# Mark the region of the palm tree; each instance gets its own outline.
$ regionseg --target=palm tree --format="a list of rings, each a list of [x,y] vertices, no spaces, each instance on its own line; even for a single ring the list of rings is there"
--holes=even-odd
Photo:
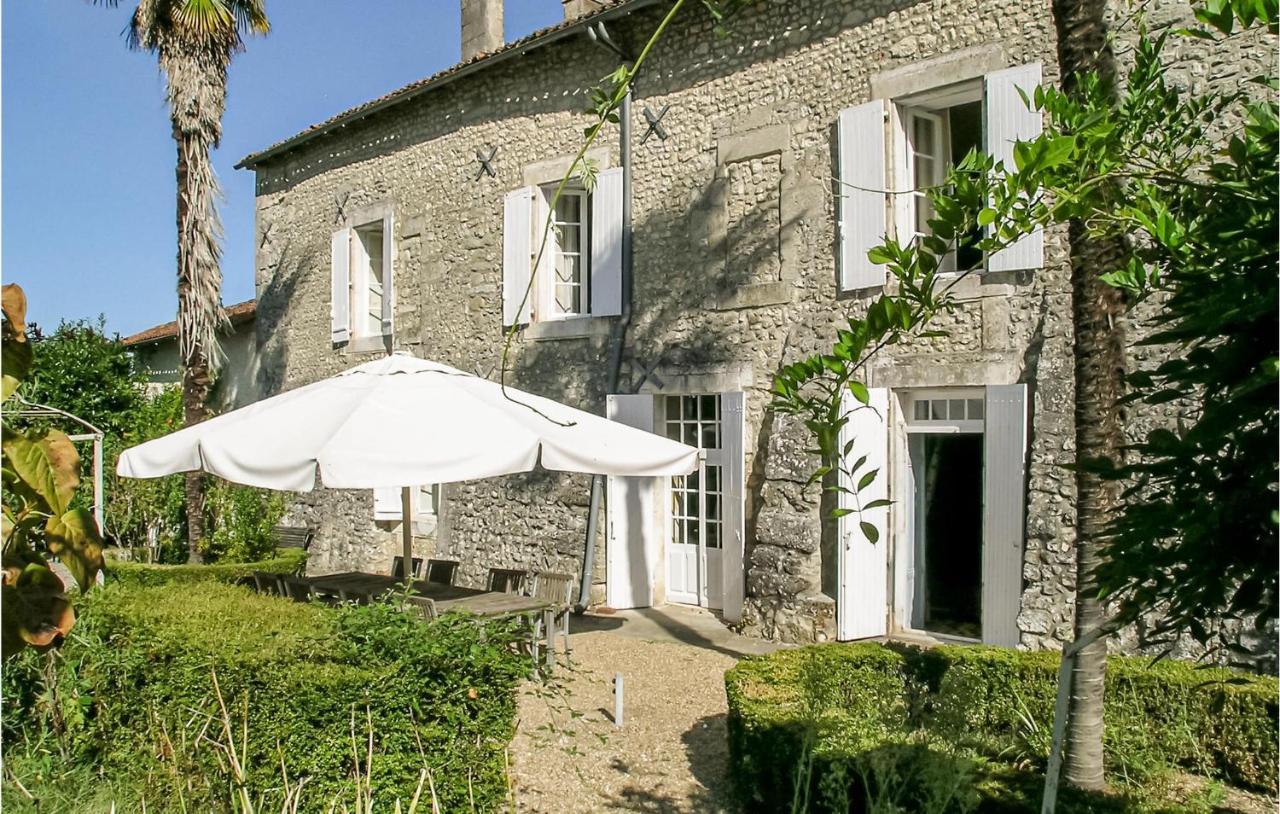
[[[1104,283],[1100,275],[1118,267],[1126,249],[1119,241],[1088,236],[1084,224],[1073,220],[1068,226],[1074,327],[1076,460],[1080,463],[1103,458],[1119,461],[1124,443],[1123,418],[1119,403],[1123,390],[1126,360],[1123,326],[1125,303],[1121,291]],[[1101,637],[1079,652],[1072,671],[1063,770],[1066,783],[1081,788],[1103,788],[1103,710],[1106,640]],[[1077,553],[1074,634],[1077,640],[1103,623],[1106,616],[1094,572],[1105,550],[1107,532],[1120,504],[1120,484],[1078,466],[1075,475],[1077,494],[1076,549]],[[1058,53],[1064,91],[1070,95],[1078,90],[1078,77],[1090,71],[1113,83],[1117,73],[1105,22],[1106,0],[1054,0],[1053,8],[1058,38]]]
[[[270,27],[262,0],[140,0],[126,32],[128,47],[153,53],[165,75],[173,139],[177,145],[178,319],[179,348],[183,366],[183,396],[185,421],[188,426],[206,419],[208,394],[221,357],[216,334],[226,321],[221,302],[220,244],[222,229],[217,210],[220,189],[213,170],[209,151],[219,145],[227,92],[227,71],[233,55],[242,48],[245,34],[266,34]],[[201,563],[200,544],[204,537],[202,476],[190,472],[185,479],[190,562]]]

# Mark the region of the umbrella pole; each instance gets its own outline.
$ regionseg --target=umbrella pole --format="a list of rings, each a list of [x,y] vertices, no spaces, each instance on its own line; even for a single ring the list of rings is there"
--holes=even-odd
[[[402,532],[404,573],[406,581],[412,580],[414,575],[413,566],[412,548],[414,513],[413,498],[414,487],[402,487],[401,492],[402,514]]]

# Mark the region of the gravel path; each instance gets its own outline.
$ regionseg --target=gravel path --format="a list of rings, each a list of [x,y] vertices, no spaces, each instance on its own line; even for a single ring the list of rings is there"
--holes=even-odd
[[[730,810],[730,792],[726,785],[726,758],[724,673],[737,659],[726,652],[670,642],[650,642],[602,632],[586,632],[573,635],[573,668],[558,671],[558,688],[529,684],[520,700],[518,733],[511,746],[511,774],[518,811],[530,814],[566,814],[607,811],[668,812],[720,812]],[[619,730],[612,722],[612,678],[616,671],[624,674],[624,726]]]

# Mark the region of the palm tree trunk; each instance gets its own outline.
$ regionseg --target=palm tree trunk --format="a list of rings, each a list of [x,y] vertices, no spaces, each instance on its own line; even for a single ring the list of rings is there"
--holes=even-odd
[[[203,52],[161,47],[160,62],[167,78],[173,135],[177,149],[178,305],[179,348],[183,367],[183,400],[185,424],[190,427],[208,417],[208,397],[219,357],[217,330],[226,321],[221,302],[220,238],[222,229],[216,208],[219,191],[209,153],[218,142],[226,94],[226,63],[217,57],[217,48]],[[204,476],[199,473],[188,473],[184,487],[190,563],[203,562],[201,551],[204,535]]]
[[[1071,279],[1073,301],[1075,382],[1075,435],[1077,463],[1103,458],[1119,461],[1124,441],[1122,412],[1118,403],[1123,391],[1126,357],[1122,322],[1126,306],[1121,292],[1103,282],[1100,275],[1117,267],[1125,251],[1119,240],[1091,238],[1082,223],[1072,222],[1069,227]],[[1106,640],[1101,638],[1079,652],[1071,674],[1063,772],[1068,785],[1096,790],[1104,786],[1103,718]],[[1102,624],[1106,616],[1093,571],[1105,553],[1107,529],[1119,506],[1119,484],[1078,467],[1075,475],[1077,495],[1076,550],[1077,554],[1074,634],[1077,639]],[[1053,0],[1063,87],[1069,95],[1078,88],[1076,77],[1084,72],[1095,72],[1112,81],[1116,75],[1114,57],[1106,39],[1105,0]]]

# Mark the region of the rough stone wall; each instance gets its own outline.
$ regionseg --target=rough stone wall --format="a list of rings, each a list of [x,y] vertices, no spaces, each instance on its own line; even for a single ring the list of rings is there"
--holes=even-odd
[[[636,86],[633,121],[635,309],[622,369],[622,392],[746,391],[746,631],[797,642],[834,637],[832,529],[823,527],[819,486],[804,486],[814,468],[804,428],[766,411],[770,381],[779,368],[828,345],[836,327],[871,299],[837,292],[833,158],[837,112],[869,99],[877,74],[969,48],[1001,54],[1006,65],[1042,62],[1044,82],[1057,82],[1054,31],[1047,5],[1029,0],[993,4],[970,0],[771,1],[751,7],[722,38],[703,12],[693,8],[667,32]],[[311,142],[258,169],[258,324],[264,395],[316,380],[371,357],[331,345],[329,330],[329,235],[352,210],[390,202],[395,212],[396,347],[496,379],[502,353],[501,302],[503,194],[526,183],[530,166],[572,154],[580,147],[589,88],[615,67],[613,56],[576,37],[488,68]],[[870,368],[870,385],[893,388],[1027,382],[1032,402],[1023,599],[1019,623],[1024,647],[1052,647],[1070,635],[1073,584],[1073,444],[1070,299],[1062,234],[1046,234],[1044,270],[970,278],[959,290],[960,307],[937,325],[950,336],[907,343],[882,353]],[[487,566],[521,566],[577,572],[581,565],[589,478],[546,473],[447,486],[438,528],[418,541],[422,553],[461,559],[463,580],[477,584]],[[582,338],[537,339],[526,329],[512,347],[509,381],[554,399],[603,414],[608,346],[603,331]],[[309,566],[316,572],[380,566],[398,550],[398,529],[374,527],[370,495],[320,490],[300,498],[296,513],[320,528]],[[615,38],[637,49],[658,22],[651,9],[610,24]],[[662,122],[670,137],[640,141],[643,107],[669,109]],[[497,145],[496,178],[476,175],[475,152]],[[603,167],[617,164],[612,131],[601,142]],[[594,576],[605,578],[601,544]]]

